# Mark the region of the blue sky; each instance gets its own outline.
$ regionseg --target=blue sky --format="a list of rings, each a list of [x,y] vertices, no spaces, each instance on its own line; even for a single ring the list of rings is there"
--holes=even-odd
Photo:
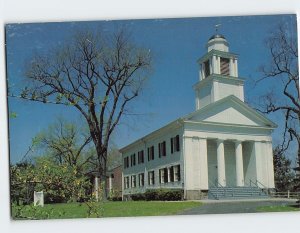
[[[223,17],[201,18],[163,19],[112,21],[51,23],[17,24],[10,24],[6,26],[7,55],[7,71],[9,83],[13,90],[24,86],[24,79],[25,63],[37,52],[47,53],[68,39],[76,30],[88,27],[92,29],[101,28],[104,33],[109,33],[122,25],[126,27],[132,34],[132,38],[139,46],[150,49],[153,56],[153,70],[142,94],[132,105],[132,110],[140,116],[124,118],[113,136],[114,143],[121,147],[182,116],[194,111],[195,105],[195,96],[192,87],[198,80],[198,68],[197,59],[207,52],[205,46],[208,40],[215,32],[214,24],[222,24],[219,30],[226,38],[229,43],[230,51],[239,54],[239,76],[245,78],[245,91],[246,101],[252,103],[261,95],[271,88],[281,88],[273,82],[264,82],[254,88],[254,80],[261,77],[257,67],[268,62],[270,57],[263,41],[279,22],[284,22],[288,25],[297,19],[292,15],[279,15],[274,16]],[[9,111],[18,113],[16,118],[11,118],[9,123],[10,143],[10,158],[12,163],[19,161],[27,150],[33,137],[39,132],[55,121],[58,116],[62,116],[67,119],[77,121],[81,119],[79,113],[71,107],[47,105],[13,98],[9,98]],[[281,127],[273,133],[274,143],[280,142],[281,134]],[[268,116],[281,126],[279,119],[278,115]],[[292,150],[290,157],[294,154]]]

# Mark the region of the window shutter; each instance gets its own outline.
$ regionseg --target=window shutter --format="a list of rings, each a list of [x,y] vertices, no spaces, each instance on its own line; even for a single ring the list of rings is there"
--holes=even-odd
[[[133,156],[134,162],[133,162],[135,166],[136,164],[136,156],[135,152]]]
[[[177,170],[178,168],[178,181],[182,180],[181,179],[180,169],[180,165],[179,164]]]
[[[173,182],[174,182],[174,170],[173,165],[170,169],[170,181]]]
[[[163,170],[159,169],[159,183],[162,183],[161,175],[162,171]]]
[[[158,143],[158,147],[159,159],[161,156],[161,143]]]
[[[166,156],[166,142],[164,140],[163,145],[163,156]]]
[[[174,151],[173,144],[173,138],[170,139],[171,147],[171,154],[173,154],[173,149]]]
[[[154,146],[151,147],[152,154],[151,159],[154,160]]]
[[[148,161],[150,161],[150,148],[148,147],[147,149]]]
[[[166,168],[164,168],[164,183],[167,183],[168,181],[168,169]]]
[[[177,135],[176,138],[176,151],[180,151],[180,144],[179,139],[179,135]]]

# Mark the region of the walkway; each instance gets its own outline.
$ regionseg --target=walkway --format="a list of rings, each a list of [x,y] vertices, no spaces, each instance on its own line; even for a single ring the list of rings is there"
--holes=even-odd
[[[238,213],[254,213],[259,211],[255,210],[259,207],[267,206],[284,205],[289,205],[293,204],[297,200],[283,199],[267,199],[262,200],[233,200],[235,201],[229,200],[221,200],[217,201],[213,200],[208,200],[200,201],[204,204],[200,206],[192,209],[187,210],[179,214],[182,215],[187,215],[210,214],[215,214]]]

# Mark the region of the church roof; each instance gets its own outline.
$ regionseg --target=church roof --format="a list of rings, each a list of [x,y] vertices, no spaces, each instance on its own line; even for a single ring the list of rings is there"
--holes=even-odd
[[[212,36],[208,39],[210,40],[214,39],[221,38],[226,40],[226,38],[221,34],[216,34]]]
[[[249,106],[234,95],[230,95],[222,99],[210,104],[183,117],[179,118],[160,128],[150,133],[128,145],[119,150],[122,153],[133,146],[146,141],[152,139],[158,135],[160,135],[164,132],[181,126],[185,123],[207,123],[215,125],[226,125],[231,127],[241,125],[245,127],[256,128],[273,129],[277,127],[277,125],[262,114],[258,112]],[[236,121],[232,123],[224,121],[208,121],[209,117],[209,113],[213,112],[216,115],[220,113],[220,106],[226,106],[230,108],[234,108],[244,112],[245,116],[239,116]],[[240,121],[246,120],[244,119],[249,118],[248,123],[247,122],[243,124]],[[223,111],[225,115],[229,113],[224,111]],[[252,120],[254,125],[251,124]],[[260,125],[255,125],[257,123]]]
[[[263,126],[267,128],[273,129],[277,127],[277,125],[262,114],[252,108],[235,96],[231,95],[226,97],[215,102],[205,106],[194,112],[193,112],[182,118],[185,121],[195,120],[196,121],[214,121],[215,123],[236,124],[242,124],[252,126],[250,125],[257,126]],[[219,117],[213,117],[218,115],[219,113]],[[220,113],[223,112],[223,115]]]

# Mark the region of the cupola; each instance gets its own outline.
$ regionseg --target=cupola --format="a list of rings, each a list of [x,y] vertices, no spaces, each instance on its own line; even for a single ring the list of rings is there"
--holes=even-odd
[[[210,37],[206,45],[207,53],[202,56],[198,61],[200,67],[199,72],[199,82],[194,85],[194,89],[196,93],[196,110],[197,110],[211,103],[230,95],[234,95],[243,101],[244,101],[244,91],[243,87],[244,83],[244,79],[238,77],[238,58],[237,54],[229,52],[229,44],[225,37],[216,30],[216,33]]]

